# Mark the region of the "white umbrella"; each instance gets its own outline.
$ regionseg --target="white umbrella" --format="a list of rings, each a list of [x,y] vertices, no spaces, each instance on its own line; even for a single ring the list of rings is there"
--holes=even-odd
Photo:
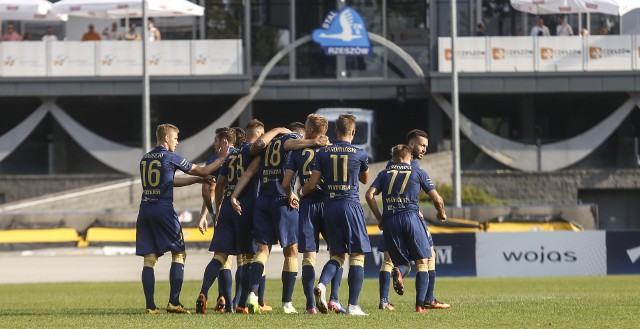
[[[53,11],[57,13],[64,13],[69,15],[76,16],[99,18],[113,18],[142,17],[142,0],[61,0],[53,5]],[[204,15],[204,8],[191,2],[184,0],[147,0],[147,16],[152,17],[200,16]]]
[[[52,5],[49,1],[43,0],[0,0],[0,20],[60,20],[67,21],[67,15],[54,15],[50,12]]]
[[[636,0],[510,0],[512,7],[517,10],[534,14],[554,14],[577,13],[600,13],[612,15],[617,15],[621,16],[636,8],[640,8],[640,1]]]

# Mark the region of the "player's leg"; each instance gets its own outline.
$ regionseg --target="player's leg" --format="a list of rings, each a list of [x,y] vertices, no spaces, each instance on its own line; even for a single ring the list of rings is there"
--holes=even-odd
[[[432,255],[428,260],[429,285],[427,291],[427,296],[425,300],[431,308],[438,309],[447,309],[451,307],[451,305],[446,303],[442,303],[435,298],[434,293],[436,277],[436,269],[435,271],[436,263],[436,255],[433,242],[432,237],[429,231],[427,229],[427,233],[430,245],[430,248]]]
[[[238,305],[238,301],[242,292],[242,284],[243,278],[242,274],[244,269],[245,264],[244,255],[241,254],[236,257],[236,262],[235,283],[235,292],[232,303],[233,309]]]
[[[357,202],[349,202],[344,204],[344,214],[346,214],[346,220],[348,223],[348,247],[350,251],[350,265],[348,277],[349,291],[349,304],[347,311],[347,315],[368,315],[361,310],[358,302],[360,293],[362,288],[364,277],[364,253],[371,252],[371,248],[361,203]]]
[[[258,297],[258,292],[260,283],[269,255],[269,246],[258,242],[258,249],[250,264],[248,275],[248,295],[247,304],[250,313],[261,313]]]
[[[184,268],[186,257],[186,251],[172,251],[172,261],[169,275],[170,289],[170,295],[169,302],[167,306],[167,312],[174,313],[189,314],[190,312],[184,308],[184,307],[180,302],[179,297],[184,279]]]
[[[159,309],[156,307],[154,299],[155,281],[155,276],[154,272],[155,268],[158,258],[155,254],[144,255],[144,260],[142,273],[141,277],[146,304],[146,312],[150,314],[156,314],[160,313]]]
[[[282,306],[286,314],[298,313],[292,304],[292,298],[298,271],[297,250],[297,244],[295,243],[284,248],[283,251],[285,259],[284,261],[281,278],[283,287],[282,294]]]
[[[331,280],[331,288],[330,299],[328,303],[328,308],[338,314],[343,314],[347,311],[342,305],[339,299],[339,291],[342,281],[344,267],[339,267],[334,276]]]
[[[329,310],[327,301],[326,296],[326,287],[328,283],[332,280],[338,270],[343,266],[346,254],[342,253],[343,254],[332,254],[330,259],[324,266],[321,273],[318,284],[314,287],[314,293],[316,306],[321,313],[327,314]]]
[[[218,292],[219,292],[214,311],[219,312],[224,312],[226,311],[231,312],[232,308],[231,295],[233,280],[231,271],[232,261],[231,257],[227,257],[226,261],[220,270],[218,277]]]
[[[316,314],[315,305],[315,301],[313,293],[314,284],[315,280],[315,272],[316,252],[311,251],[307,251],[303,253],[302,267],[301,282],[302,280],[303,291],[306,298],[306,309],[305,313]]]
[[[261,311],[265,312],[272,311],[272,307],[270,305],[266,304],[265,298],[266,284],[266,267],[262,275],[258,289],[258,301],[260,308]]]
[[[204,314],[208,313],[206,308],[208,297],[208,293],[210,288],[218,277],[221,269],[226,262],[228,258],[228,254],[216,252],[211,260],[206,267],[204,272],[203,279],[200,292],[196,302],[196,313]]]
[[[429,261],[426,258],[415,261],[417,269],[415,285],[416,291],[416,312],[421,313],[426,313],[426,308],[423,296],[426,296],[429,283],[429,278],[428,267],[427,262]]]
[[[394,268],[393,264],[390,258],[389,254],[385,249],[384,254],[384,258],[380,268],[379,277],[379,294],[380,296],[379,309],[384,310],[395,310],[395,306],[389,302],[388,296],[390,288],[391,276],[392,269]],[[385,241],[382,238],[381,241]]]

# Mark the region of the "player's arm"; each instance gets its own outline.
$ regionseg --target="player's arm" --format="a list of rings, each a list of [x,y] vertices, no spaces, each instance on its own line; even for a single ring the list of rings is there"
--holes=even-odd
[[[218,152],[219,158],[210,164],[205,166],[201,166],[193,165],[191,169],[187,172],[189,175],[205,177],[205,176],[209,175],[222,166],[228,155],[229,151],[229,145],[227,140],[222,140],[222,146]]]
[[[317,170],[313,170],[310,177],[309,181],[301,188],[299,197],[302,197],[307,194],[312,192],[316,187],[320,180],[321,176],[321,172]]]
[[[249,151],[251,155],[257,155],[261,153],[269,142],[275,137],[279,134],[283,134],[292,132],[290,130],[282,127],[278,127],[280,128],[275,128],[270,130],[262,135],[258,140],[251,144]]]
[[[359,180],[362,184],[366,184],[368,183],[369,175],[369,171],[368,169],[365,171],[361,171],[358,176]]]
[[[214,192],[215,197],[214,197],[216,208],[216,216],[214,219],[214,225],[217,221],[217,218],[220,212],[220,210],[223,198],[224,190],[228,182],[226,175],[219,174],[217,180],[217,184],[216,182]]]
[[[328,137],[324,134],[313,139],[297,139],[291,138],[286,141],[283,146],[285,151],[291,151],[298,150],[306,148],[315,147],[321,147],[326,146],[330,144]]]
[[[174,177],[173,184],[174,187],[181,187],[199,183],[205,183],[212,182],[214,178],[211,176],[200,177],[192,176],[176,176],[178,177]]]
[[[436,207],[437,213],[436,217],[441,221],[445,221],[447,218],[447,216],[445,212],[445,209],[442,197],[439,194],[435,189],[433,189],[427,193],[433,202],[435,209]]]
[[[299,208],[299,199],[297,195],[293,192],[291,188],[291,184],[295,175],[295,171],[294,171],[290,169],[286,169],[285,174],[283,178],[282,185],[283,190],[287,196],[289,201],[289,205],[293,208]]]
[[[198,226],[201,233],[204,234],[208,228],[207,213],[208,215],[210,212],[212,219],[214,215],[213,206],[213,197],[215,193],[215,189],[216,183],[212,183],[210,184],[202,184],[202,194],[203,202],[201,207],[200,216],[200,221]]]
[[[236,185],[232,194],[230,198],[231,204],[236,212],[240,215],[242,211],[241,206],[237,199],[246,186],[251,182],[251,180],[261,167],[261,157],[254,157],[254,158],[248,167],[242,175],[242,176]]]
[[[375,199],[375,195],[376,195],[380,193],[375,187],[371,186],[367,191],[365,195],[365,196],[367,203],[373,214],[377,220],[378,228],[382,230],[383,229],[382,222],[382,216],[379,210],[378,205]]]

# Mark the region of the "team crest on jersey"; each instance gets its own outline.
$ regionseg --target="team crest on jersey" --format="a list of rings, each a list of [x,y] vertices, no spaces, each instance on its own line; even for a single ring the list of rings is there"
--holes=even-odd
[[[322,27],[313,31],[312,38],[317,43],[324,49],[326,55],[334,56],[337,55],[367,55],[371,54],[371,48],[365,25],[360,15],[351,7],[346,6],[339,11],[331,11],[324,20]]]

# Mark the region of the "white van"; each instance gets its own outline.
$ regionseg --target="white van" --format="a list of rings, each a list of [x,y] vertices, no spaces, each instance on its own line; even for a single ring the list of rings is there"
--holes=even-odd
[[[340,114],[350,114],[355,116],[357,121],[356,126],[356,131],[355,136],[352,142],[353,145],[366,151],[371,161],[376,159],[374,144],[374,140],[377,138],[375,126],[375,113],[373,110],[356,108],[321,108],[316,111],[316,113],[323,116],[327,119],[329,124],[327,134],[331,142],[335,141],[337,138],[335,131],[336,126],[335,122]]]

